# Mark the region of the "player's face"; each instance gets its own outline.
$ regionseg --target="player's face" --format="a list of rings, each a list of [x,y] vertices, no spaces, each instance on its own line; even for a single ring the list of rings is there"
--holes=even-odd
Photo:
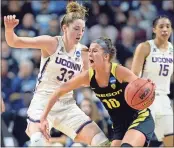
[[[71,24],[70,23],[66,30],[66,34],[68,39],[68,41],[72,42],[73,44],[77,44],[81,39],[83,36],[85,28],[85,21],[80,19],[76,19],[78,20],[74,20]]]
[[[156,35],[156,38],[159,38],[161,40],[168,40],[170,36],[172,31],[171,22],[170,23],[169,19],[165,18],[162,18],[158,20],[156,25],[153,29],[153,31]]]
[[[104,63],[105,59],[104,57],[105,55],[104,51],[100,45],[96,43],[92,43],[90,46],[88,55],[89,57],[89,62],[90,68],[91,66],[94,70],[96,67],[100,67],[100,65]]]

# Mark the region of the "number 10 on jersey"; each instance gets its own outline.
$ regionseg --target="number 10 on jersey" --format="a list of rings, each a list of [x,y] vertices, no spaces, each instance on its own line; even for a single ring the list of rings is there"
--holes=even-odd
[[[102,102],[106,104],[108,107],[109,108],[111,109],[120,107],[120,102],[113,98],[114,99],[103,99]]]

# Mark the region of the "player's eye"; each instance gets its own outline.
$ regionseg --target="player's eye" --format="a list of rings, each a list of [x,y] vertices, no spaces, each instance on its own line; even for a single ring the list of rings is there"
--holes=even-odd
[[[74,30],[80,30],[78,28],[74,28]]]

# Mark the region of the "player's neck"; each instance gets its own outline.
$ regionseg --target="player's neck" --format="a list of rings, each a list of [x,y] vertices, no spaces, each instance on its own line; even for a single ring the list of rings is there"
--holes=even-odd
[[[168,41],[163,41],[159,39],[155,38],[154,41],[155,45],[160,49],[166,49],[167,51],[168,47]]]
[[[78,44],[73,44],[64,36],[62,36],[62,41],[63,41],[66,52],[69,53],[75,50],[77,45]]]
[[[98,84],[100,87],[104,87],[108,86],[109,79],[110,75],[111,69],[112,64],[110,63],[106,63],[104,65],[103,63],[103,67],[102,65],[101,67],[96,69],[95,72],[96,73],[95,76],[96,79]]]

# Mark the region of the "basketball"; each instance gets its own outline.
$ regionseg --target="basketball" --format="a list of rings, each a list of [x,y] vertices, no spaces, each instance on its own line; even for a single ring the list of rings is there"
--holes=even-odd
[[[134,81],[129,83],[126,88],[125,91],[125,99],[128,105],[133,108],[137,110],[142,110],[148,107],[153,103],[155,96],[155,84],[150,81],[152,80],[139,78]]]

